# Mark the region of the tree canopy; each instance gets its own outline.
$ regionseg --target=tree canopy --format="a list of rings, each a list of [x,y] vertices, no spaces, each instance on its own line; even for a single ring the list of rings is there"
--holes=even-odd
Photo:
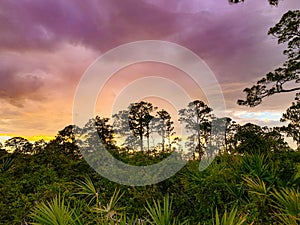
[[[300,10],[295,10],[293,11],[289,11],[283,15],[281,19],[274,27],[270,28],[268,34],[272,35],[278,39],[278,44],[287,44],[287,48],[283,52],[287,57],[287,61],[283,63],[283,65],[272,72],[267,73],[262,79],[258,80],[256,84],[249,88],[243,89],[246,94],[246,100],[238,100],[238,105],[244,105],[252,107],[259,105],[263,99],[269,96],[280,93],[295,92],[300,91],[300,85],[299,87],[300,79],[299,75],[300,69]]]

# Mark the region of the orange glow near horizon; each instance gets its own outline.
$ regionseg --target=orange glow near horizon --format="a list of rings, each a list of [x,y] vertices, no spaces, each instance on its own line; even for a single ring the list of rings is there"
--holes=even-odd
[[[45,135],[31,136],[26,136],[15,134],[0,134],[0,142],[15,137],[22,137],[26,139],[31,142],[34,142],[42,139],[47,142],[48,141],[52,140],[56,137],[54,136]]]

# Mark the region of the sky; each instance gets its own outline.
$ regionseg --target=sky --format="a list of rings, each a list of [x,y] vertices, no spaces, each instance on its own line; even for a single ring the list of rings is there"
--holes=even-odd
[[[243,3],[232,5],[226,0],[94,0],[87,1],[75,0],[70,1],[52,0],[1,0],[0,5],[0,133],[1,139],[11,136],[40,137],[50,138],[66,126],[72,123],[74,97],[81,79],[89,67],[106,52],[123,44],[145,40],[160,40],[175,43],[190,50],[203,60],[214,74],[220,86],[225,100],[227,116],[242,124],[248,122],[271,126],[282,125],[279,121],[281,115],[293,100],[293,95],[278,95],[267,99],[260,105],[254,108],[236,105],[237,100],[244,97],[242,90],[250,86],[261,77],[283,63],[285,58],[282,53],[284,46],[278,45],[276,38],[267,35],[268,29],[276,24],[287,10],[299,9],[300,4],[299,0],[281,0],[278,7],[270,6],[267,0],[247,0]],[[163,84],[167,81],[165,89],[174,96],[178,87],[188,92],[192,98],[206,97],[200,91],[194,94],[195,86],[185,73],[171,66],[152,62],[147,62],[125,67],[113,74],[99,94],[95,111],[108,117],[115,101],[124,106],[132,99],[125,96],[142,95],[144,90],[128,90],[132,84],[152,76],[152,81]],[[156,98],[156,103],[174,109],[172,102],[165,99]],[[152,88],[157,85],[148,83]],[[151,95],[143,99],[151,99]]]

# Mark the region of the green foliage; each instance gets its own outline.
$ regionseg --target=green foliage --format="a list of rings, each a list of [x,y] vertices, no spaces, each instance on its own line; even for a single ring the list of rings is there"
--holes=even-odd
[[[104,215],[107,220],[110,219],[114,219],[112,218],[116,215],[122,215],[121,212],[123,209],[124,211],[124,207],[118,207],[118,205],[117,205],[119,201],[122,197],[124,193],[121,193],[120,195],[120,190],[115,190],[112,196],[109,201],[106,205],[102,205],[100,204],[95,208],[96,212],[100,213],[103,217]]]
[[[95,204],[97,207],[99,203],[99,194],[90,178],[86,176],[85,181],[79,181],[75,183],[78,189],[77,195],[78,194],[85,196],[86,200],[88,201],[88,205]]]
[[[115,189],[114,193],[113,194],[106,205],[101,202],[100,199],[99,192],[95,187],[92,181],[89,177],[85,177],[85,181],[82,181],[76,182],[77,190],[78,190],[77,194],[82,195],[84,196],[86,201],[88,201],[87,204],[90,209],[90,212],[94,212],[101,215],[99,216],[101,217],[96,217],[97,222],[98,221],[105,222],[113,221],[117,220],[116,216],[124,217],[126,222],[126,215],[123,215],[122,210],[124,210],[124,207],[118,207],[118,203],[122,197],[124,193],[120,193],[120,190]]]
[[[212,217],[217,207],[220,223],[226,211],[226,222],[234,213],[225,209],[237,209],[235,219],[246,216],[247,223],[264,224],[270,224],[287,219],[291,220],[295,217],[286,215],[297,215],[286,206],[293,205],[290,201],[284,205],[275,196],[276,190],[282,195],[282,199],[288,199],[286,195],[293,196],[292,192],[285,192],[281,190],[297,190],[299,186],[299,174],[300,156],[299,152],[281,152],[265,154],[249,154],[239,155],[225,154],[218,156],[210,166],[203,172],[198,172],[199,162],[191,161],[176,175],[158,184],[142,187],[128,187],[116,184],[97,175],[83,160],[75,159],[64,154],[49,154],[46,146],[45,152],[34,155],[22,154],[14,155],[13,165],[5,172],[0,174],[0,195],[5,197],[0,199],[0,221],[4,224],[19,224],[23,222],[37,222],[28,217],[33,208],[40,207],[44,201],[43,210],[55,201],[57,201],[56,205],[80,217],[84,224],[142,224],[153,223],[157,220],[168,221],[172,224],[179,224],[185,222],[187,217],[190,224],[212,224],[217,222],[216,216]],[[120,153],[125,161],[136,160],[141,164],[147,164],[151,158],[159,161],[159,158],[138,153],[133,159],[124,153]],[[63,200],[57,197],[61,192],[64,197],[64,204],[57,204]],[[163,199],[163,196],[173,196],[164,198],[162,202],[157,199]],[[2,157],[11,157],[10,153]]]
[[[295,102],[292,103],[292,106],[289,107],[283,115],[281,121],[284,122],[289,122],[289,124],[288,125],[283,127],[282,130],[286,132],[287,136],[292,137],[295,142],[297,143],[298,147],[300,147],[300,93],[297,93],[296,95]]]
[[[130,187],[117,184],[98,175],[81,157],[75,144],[76,133],[73,126],[69,126],[59,133],[55,140],[49,143],[41,142],[33,145],[33,151],[29,154],[25,151],[12,154],[2,150],[0,157],[1,163],[0,184],[0,224],[41,223],[48,223],[73,224],[171,224],[274,224],[279,223],[294,224],[298,223],[299,207],[300,169],[300,153],[285,147],[277,130],[259,127],[252,124],[242,126],[232,123],[233,128],[228,134],[227,151],[222,151],[209,166],[206,170],[199,172],[199,161],[195,160],[188,161],[186,166],[174,176],[157,184],[140,187]],[[115,157],[123,162],[138,166],[156,163],[169,156],[171,152],[130,152],[123,148],[119,148],[112,144],[107,144],[108,151]],[[177,153],[179,158],[183,156]]]
[[[256,195],[260,200],[260,201],[264,201],[268,196],[271,188],[270,187],[266,187],[266,185],[263,180],[262,180],[258,177],[255,178],[255,179],[248,177],[243,178],[243,179],[248,187],[249,191],[249,193]]]
[[[13,158],[11,157],[7,157],[3,159],[2,160],[2,164],[0,168],[0,173],[3,173],[9,170],[13,164]]]
[[[246,216],[245,215],[243,216],[238,215],[238,211],[237,208],[232,208],[232,209],[228,214],[226,209],[224,213],[222,216],[223,217],[219,217],[218,211],[216,208],[215,217],[215,218],[213,222],[213,225],[240,225],[245,224],[246,220]]]
[[[265,153],[272,152],[285,151],[289,150],[288,145],[284,139],[283,135],[279,132],[278,128],[273,128],[261,127],[254,124],[248,123],[242,126],[238,125],[235,133],[231,140],[234,144],[234,148],[230,151],[241,153]]]
[[[275,190],[272,194],[274,198],[273,202],[273,206],[276,210],[275,215],[280,223],[282,224],[286,224],[293,225],[299,224],[300,220],[300,194],[298,190],[292,189],[284,189],[279,191]]]
[[[35,225],[79,225],[83,224],[78,213],[75,209],[71,209],[69,204],[65,204],[65,199],[59,195],[60,196],[56,197],[51,201],[46,203],[40,203],[34,210],[31,216],[34,221],[32,224]]]
[[[162,205],[161,206],[161,202],[158,200],[153,200],[153,205],[151,205],[148,201],[147,203],[147,207],[146,209],[151,218],[150,224],[157,225],[178,225],[185,224],[188,222],[187,220],[181,223],[180,223],[176,217],[174,217],[172,210],[172,199],[169,198],[169,195],[168,195],[164,197]]]
[[[276,169],[273,165],[271,160],[269,156],[264,154],[246,154],[245,157],[241,157],[240,159],[241,165],[241,169],[243,173],[251,176],[257,177],[266,181],[270,183],[273,183],[275,179]]]

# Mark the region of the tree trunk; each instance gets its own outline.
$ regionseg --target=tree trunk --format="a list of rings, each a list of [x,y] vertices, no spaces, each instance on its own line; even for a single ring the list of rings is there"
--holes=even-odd
[[[201,148],[201,140],[200,135],[201,137],[200,133],[200,129],[199,128],[197,135],[197,139],[198,145],[197,146],[198,150],[197,148],[198,152],[199,156],[198,156],[200,160],[201,158],[201,154],[200,156]]]
[[[143,153],[144,150],[143,149],[143,134],[142,133],[138,136],[140,136],[140,149]]]
[[[147,124],[146,129],[147,144],[147,151],[149,155],[150,153],[150,129],[149,124]]]
[[[165,152],[165,132],[163,129],[162,134],[162,151]]]

